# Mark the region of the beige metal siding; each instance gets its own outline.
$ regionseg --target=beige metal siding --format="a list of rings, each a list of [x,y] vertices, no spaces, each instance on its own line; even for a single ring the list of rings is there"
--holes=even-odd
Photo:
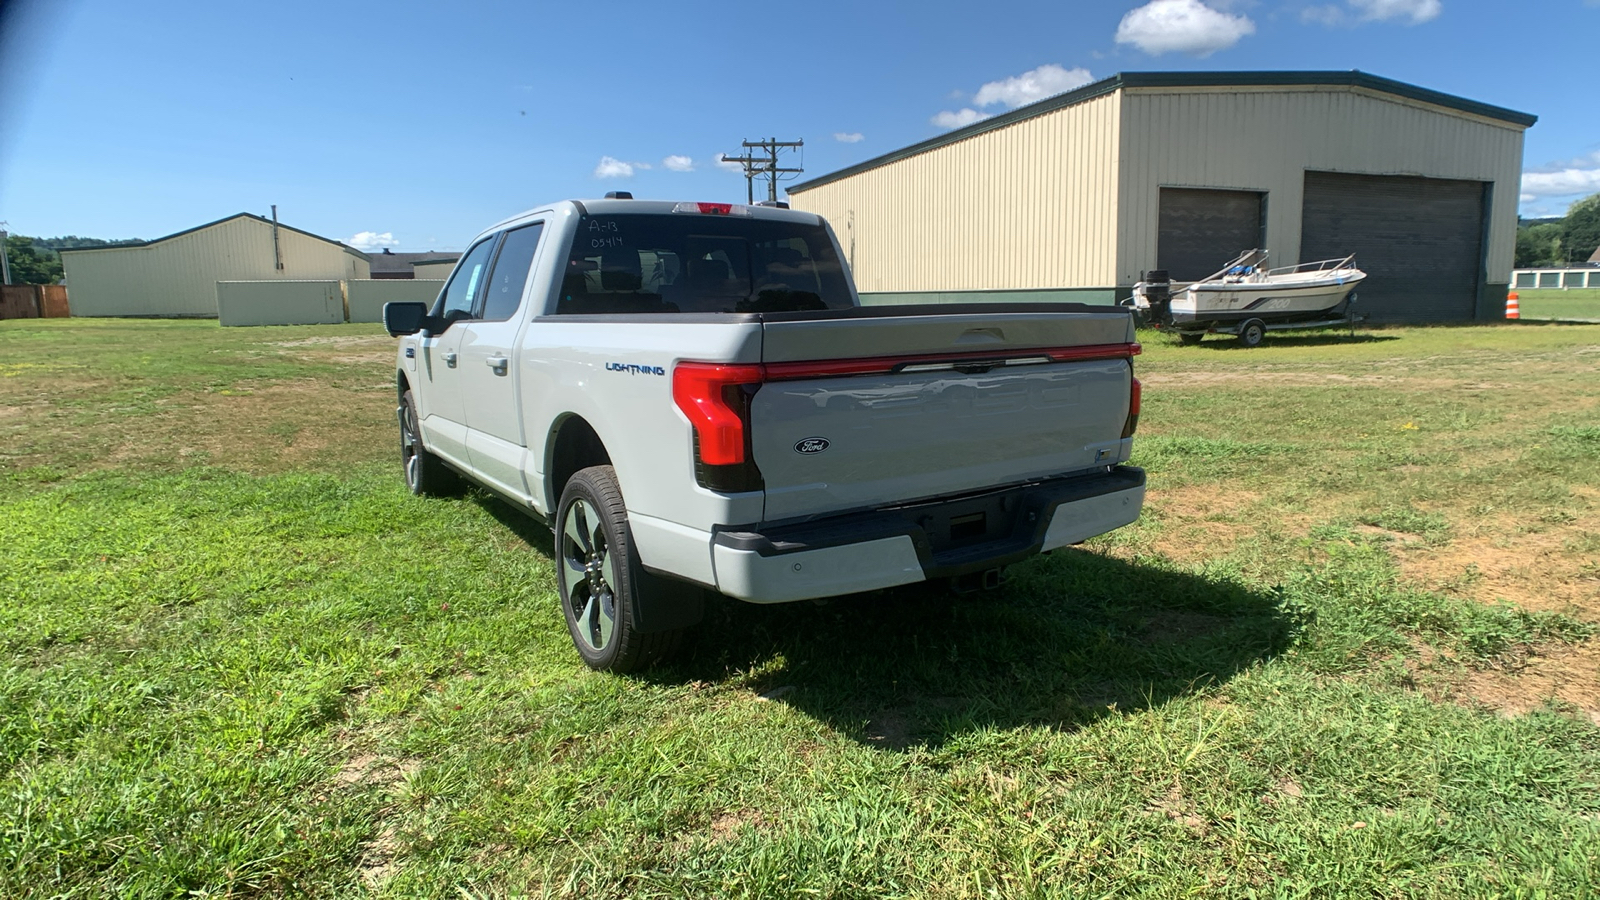
[[[220,280],[347,279],[370,277],[369,263],[335,244],[280,227],[280,249],[284,269],[275,270],[271,224],[247,217],[237,217],[185,234],[140,247],[62,253],[64,273],[74,316],[114,316],[217,317],[216,285]]]
[[[1134,283],[1144,270],[1156,268],[1159,198],[1161,186],[1227,188],[1268,192],[1266,240],[1276,265],[1299,261],[1302,195],[1306,170],[1385,175],[1403,175],[1494,182],[1489,220],[1488,282],[1505,284],[1512,268],[1524,130],[1519,126],[1360,89],[1329,87],[1226,88],[1141,89],[1122,90],[1121,171],[1116,279],[1123,285]]]
[[[1109,287],[1115,285],[1116,192],[1121,100],[1118,92],[1010,125],[789,196],[792,207],[820,214],[831,223],[850,261],[858,289],[864,292],[926,292]]]
[[[445,262],[421,262],[413,264],[413,270],[414,278],[420,280],[442,280],[446,279],[454,267],[456,260],[452,260]]]
[[[382,322],[382,306],[388,302],[421,302],[432,305],[445,283],[441,280],[391,279],[368,280],[350,280],[346,282],[348,320],[353,323],[369,323]]]
[[[307,281],[275,279],[262,281],[220,281],[215,284],[215,302],[220,326],[236,326],[336,324],[345,322],[343,290],[340,281]]]

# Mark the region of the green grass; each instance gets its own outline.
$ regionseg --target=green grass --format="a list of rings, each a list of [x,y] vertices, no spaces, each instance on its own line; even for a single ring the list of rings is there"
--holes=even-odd
[[[0,896],[939,896],[1581,897],[1600,881],[1600,733],[1583,704],[1528,692],[1527,712],[1510,716],[1476,704],[1470,685],[1592,647],[1596,604],[1548,602],[1570,586],[1593,598],[1600,446],[1600,326],[1394,330],[1347,338],[1273,335],[1256,351],[1149,336],[1138,367],[1147,389],[1137,458],[1152,474],[1147,516],[1132,528],[1013,568],[1002,592],[957,598],[931,588],[773,608],[717,603],[683,659],[636,680],[593,674],[576,660],[556,606],[547,532],[485,496],[423,501],[405,494],[395,470],[387,341],[365,327],[224,330],[207,323],[49,321],[0,323],[0,359],[49,361],[0,372],[0,876]],[[1539,545],[1539,566],[1506,575],[1487,561]],[[1486,568],[1439,576],[1453,553]]]
[[[1591,319],[1600,320],[1600,289],[1522,289],[1518,291],[1521,317],[1535,319]]]

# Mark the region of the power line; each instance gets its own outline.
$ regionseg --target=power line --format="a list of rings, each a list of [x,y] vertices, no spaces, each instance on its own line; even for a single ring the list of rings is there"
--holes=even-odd
[[[765,178],[768,183],[768,201],[777,201],[777,187],[780,180],[791,180],[793,176],[805,171],[801,167],[786,168],[779,165],[780,154],[784,151],[796,151],[803,147],[803,140],[784,142],[771,138],[766,140],[756,141],[743,140],[742,145],[746,150],[745,155],[737,157],[723,155],[723,161],[741,163],[747,182],[747,202],[754,204],[753,184],[758,177]],[[765,155],[758,155],[752,151],[759,148]]]

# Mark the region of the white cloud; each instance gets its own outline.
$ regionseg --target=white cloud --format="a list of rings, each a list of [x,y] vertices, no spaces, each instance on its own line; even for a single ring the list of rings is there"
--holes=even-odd
[[[1519,197],[1519,202],[1524,203],[1529,203],[1533,202],[1537,199],[1536,195],[1523,193]]]
[[[1587,156],[1554,164],[1538,170],[1524,172],[1522,178],[1522,202],[1536,198],[1562,197],[1600,192],[1600,150]]]
[[[1347,6],[1343,7],[1335,4],[1315,5],[1304,8],[1299,15],[1303,22],[1333,26],[1365,22],[1398,20],[1405,24],[1414,25],[1425,23],[1438,17],[1443,9],[1441,0],[1346,0]]]
[[[1345,9],[1332,4],[1323,6],[1310,6],[1303,9],[1300,14],[1302,22],[1319,24],[1331,27],[1346,22]]]
[[[1398,19],[1407,20],[1409,24],[1421,24],[1437,18],[1442,12],[1442,0],[1348,0],[1351,6],[1360,12],[1360,18],[1365,21],[1386,21]]]
[[[1055,64],[1045,64],[1014,77],[982,85],[974,97],[974,102],[979,108],[1003,103],[1009,108],[1014,108],[1081,87],[1094,79],[1088,70],[1080,67],[1069,70]]]
[[[847,143],[856,143],[864,140],[864,135],[859,132],[850,133],[838,132],[833,135],[836,141]]]
[[[391,232],[378,233],[371,231],[363,231],[348,239],[345,243],[359,250],[366,251],[397,247],[400,243]]]
[[[1177,52],[1203,57],[1232,46],[1244,37],[1255,33],[1255,24],[1246,16],[1220,12],[1197,0],[1153,0],[1145,5],[1132,10],[1122,18],[1114,38],[1118,44],[1131,44],[1152,55]]]
[[[988,115],[971,108],[963,108],[958,111],[942,111],[930,119],[931,123],[943,128],[950,129],[960,128],[989,117]]]
[[[714,161],[717,167],[725,171],[743,174],[744,168],[743,164],[730,160],[725,153],[719,153],[715,156]]]
[[[973,96],[974,107],[965,107],[955,111],[942,111],[930,119],[932,124],[948,129],[960,128],[989,117],[994,114],[981,109],[1001,105],[1012,109],[1077,88],[1092,81],[1093,77],[1088,70],[1080,67],[1069,70],[1055,64],[1045,64],[1016,76],[983,84]],[[962,96],[958,91],[956,97]]]
[[[694,170],[694,162],[691,157],[683,155],[669,155],[663,159],[662,164],[665,169],[676,172],[690,172]]]
[[[609,156],[603,156],[593,172],[593,176],[597,178],[631,178],[639,166],[633,163],[625,162]]]
[[[1557,197],[1600,192],[1600,168],[1581,169],[1577,168],[1568,168],[1553,172],[1525,172],[1522,177],[1522,190],[1524,194],[1536,197]]]

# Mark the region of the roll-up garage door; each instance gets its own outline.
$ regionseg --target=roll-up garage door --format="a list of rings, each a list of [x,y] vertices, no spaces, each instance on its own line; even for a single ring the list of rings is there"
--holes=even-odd
[[[1166,270],[1174,280],[1185,281],[1203,278],[1216,272],[1241,253],[1260,246],[1261,234],[1262,194],[1257,192],[1162,187],[1159,200],[1158,268]]]
[[[1373,321],[1404,322],[1470,321],[1473,317],[1483,259],[1483,182],[1409,177],[1307,172],[1305,177],[1300,260],[1306,262],[1356,254],[1356,265],[1369,275],[1358,291],[1357,311],[1368,314]]]

